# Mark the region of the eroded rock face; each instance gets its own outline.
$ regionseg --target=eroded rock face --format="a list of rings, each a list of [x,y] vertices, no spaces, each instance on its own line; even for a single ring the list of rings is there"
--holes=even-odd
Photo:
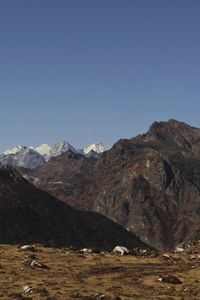
[[[183,241],[189,239],[193,238],[200,233],[200,154],[200,129],[193,128],[186,124],[171,120],[168,122],[154,123],[146,134],[129,140],[121,140],[113,146],[111,150],[104,154],[102,159],[98,162],[95,169],[96,175],[96,181],[99,182],[99,191],[95,198],[93,209],[113,219],[139,236],[142,240],[159,249],[173,247]]]

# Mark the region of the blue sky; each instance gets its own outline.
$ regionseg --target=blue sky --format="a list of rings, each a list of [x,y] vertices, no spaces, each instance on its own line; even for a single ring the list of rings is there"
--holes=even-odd
[[[200,0],[194,0],[96,0],[1,0],[0,5],[0,145],[0,151],[17,144],[34,146],[44,142],[51,144],[64,138],[76,147],[101,141],[108,145],[123,137],[131,137],[147,130],[153,121],[165,120],[173,118],[187,122],[196,127],[200,127],[200,17]]]

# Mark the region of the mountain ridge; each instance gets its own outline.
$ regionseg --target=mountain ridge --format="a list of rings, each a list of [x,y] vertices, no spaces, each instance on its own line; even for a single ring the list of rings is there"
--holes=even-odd
[[[28,168],[32,169],[37,167],[48,161],[53,157],[56,157],[68,151],[75,153],[80,153],[85,156],[89,157],[91,156],[95,158],[99,158],[103,152],[109,148],[100,143],[96,144],[92,144],[81,149],[76,149],[70,144],[64,140],[59,142],[52,146],[50,146],[47,144],[42,144],[36,147],[28,146],[30,147],[22,146],[18,145],[11,149],[6,150],[0,157],[0,165],[12,164],[15,167],[19,167]],[[30,152],[30,156],[35,152],[35,159],[27,157]],[[41,157],[45,158],[42,164]],[[89,149],[88,151],[84,149]],[[30,163],[32,159],[32,164]],[[29,162],[26,161],[29,160]]]

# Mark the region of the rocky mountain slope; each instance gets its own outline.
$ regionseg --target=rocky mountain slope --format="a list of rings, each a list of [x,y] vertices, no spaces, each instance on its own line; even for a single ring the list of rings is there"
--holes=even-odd
[[[154,123],[146,134],[138,136],[129,140],[121,140],[114,145],[112,149],[104,154],[102,158],[96,165],[93,173],[90,178],[90,185],[96,184],[96,190],[94,196],[93,210],[100,212],[127,228],[139,236],[143,240],[159,249],[173,247],[181,242],[198,236],[200,232],[200,138],[200,129],[194,128],[186,124],[173,120],[166,122]]]
[[[38,174],[39,182],[44,188],[58,196],[63,200],[83,209],[97,211],[117,222],[134,233],[147,243],[159,249],[171,248],[183,241],[194,238],[200,234],[200,130],[184,123],[173,120],[166,122],[156,122],[152,125],[147,133],[133,138],[120,140],[95,163],[90,165],[86,172],[82,172],[81,176],[74,176],[70,178],[65,177],[60,167],[59,178],[62,178],[63,185],[61,189],[49,186]],[[48,164],[45,173],[54,176],[54,166],[48,172]],[[64,160],[60,157],[59,165],[63,164]]]
[[[51,159],[52,157],[56,157],[68,151],[70,151],[74,153],[77,153],[77,150],[66,141],[62,141],[58,143],[53,146],[49,152],[49,157],[48,155],[47,160]]]
[[[101,249],[112,249],[114,245],[121,244],[131,247],[145,246],[141,241],[134,236],[115,223],[103,216],[96,213],[86,212],[79,211],[67,205],[46,193],[36,188],[22,177],[13,167],[8,166],[0,169],[0,244],[32,243],[36,242],[46,244],[44,245],[58,246],[89,247],[93,247]]]
[[[52,158],[44,164],[32,170],[26,169],[20,169],[20,171],[23,175],[29,181],[38,187],[49,192],[60,199],[65,201],[67,193],[68,196],[73,193],[73,189],[76,189],[76,185],[75,182],[79,182],[88,175],[90,171],[96,163],[97,159],[92,156],[87,157],[79,153],[75,153],[71,151],[67,151],[58,156]],[[71,200],[67,196],[67,203],[71,204],[74,206],[76,206],[74,197],[72,195]],[[79,207],[79,199],[78,199],[77,207]]]

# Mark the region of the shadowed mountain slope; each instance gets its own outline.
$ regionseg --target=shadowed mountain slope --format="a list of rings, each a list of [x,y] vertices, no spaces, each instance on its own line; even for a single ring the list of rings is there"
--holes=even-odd
[[[51,196],[47,193],[36,188],[22,177],[19,174],[14,168],[10,167],[0,168],[0,243],[9,244],[28,243],[32,243],[36,242],[54,246],[90,247],[109,250],[119,243],[131,247],[143,247],[144,243],[115,223],[103,216],[97,213],[83,212],[75,209]]]
[[[68,195],[72,194],[77,192],[72,190],[76,190],[76,186],[75,182],[81,182],[83,178],[85,178],[96,163],[97,159],[93,157],[87,157],[79,153],[75,153],[70,151],[68,151],[58,156],[52,158],[43,165],[33,170],[23,169],[19,169],[23,175],[26,179],[38,187],[49,192],[53,195],[64,201]],[[67,203],[75,205],[75,201],[73,197],[72,196],[72,202],[70,202],[69,197]]]

